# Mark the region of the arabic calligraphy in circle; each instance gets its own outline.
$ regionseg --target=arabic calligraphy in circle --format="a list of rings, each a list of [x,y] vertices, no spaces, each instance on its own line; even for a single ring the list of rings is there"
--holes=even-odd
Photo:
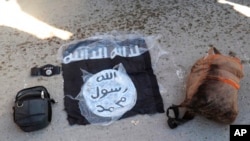
[[[83,87],[82,94],[86,100],[86,104],[90,110],[90,111],[99,116],[104,117],[109,117],[120,116],[122,115],[129,110],[132,109],[136,102],[137,95],[136,94],[136,90],[134,85],[132,81],[129,77],[129,76],[123,73],[113,69],[107,69],[109,70],[104,70],[90,77]]]

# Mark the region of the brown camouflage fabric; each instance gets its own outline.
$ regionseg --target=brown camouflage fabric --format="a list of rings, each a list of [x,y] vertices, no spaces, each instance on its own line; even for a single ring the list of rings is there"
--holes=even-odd
[[[174,107],[185,107],[187,110],[183,118],[189,120],[197,114],[201,115],[209,119],[219,122],[227,124],[231,123],[235,120],[238,113],[238,91],[240,87],[240,80],[244,77],[243,71],[243,67],[241,63],[240,59],[232,56],[225,56],[220,53],[217,49],[213,47],[208,51],[207,55],[199,59],[192,67],[187,79],[186,92],[186,99],[179,105]]]

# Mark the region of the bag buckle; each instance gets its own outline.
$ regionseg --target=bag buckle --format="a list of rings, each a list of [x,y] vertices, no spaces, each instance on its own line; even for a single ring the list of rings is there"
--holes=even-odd
[[[41,98],[44,99],[45,98],[44,93],[44,91],[41,91]]]

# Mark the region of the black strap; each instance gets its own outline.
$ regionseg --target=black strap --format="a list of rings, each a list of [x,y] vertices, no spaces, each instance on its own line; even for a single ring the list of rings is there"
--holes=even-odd
[[[58,102],[56,101],[55,100],[50,98],[50,103],[54,104]]]
[[[35,67],[31,68],[31,76],[40,76],[40,75],[49,77],[57,74],[60,74],[61,70],[62,69],[58,66],[56,66],[49,64],[43,66],[38,68],[39,67]]]
[[[20,90],[17,94],[15,99],[15,103],[18,104],[15,106],[19,107],[23,105],[22,104],[23,100],[31,99],[35,99],[39,98],[46,99],[51,103],[53,104],[57,103],[54,99],[50,98],[50,95],[45,87],[41,86],[37,86],[33,87]],[[43,95],[43,97],[41,93],[44,92]]]
[[[187,110],[182,118],[179,118],[179,107],[182,107],[179,105],[173,105],[171,106],[167,109],[166,114],[168,118],[168,124],[171,129],[173,129],[177,127],[177,126],[182,124],[188,121],[193,119],[194,118],[194,114],[188,111]],[[173,110],[174,114],[174,117],[171,117],[169,111],[172,110]]]
[[[34,87],[26,88],[19,91],[16,96],[15,99],[15,101],[17,101],[24,98],[25,97],[33,97],[31,96],[37,97],[41,97],[41,93],[43,90],[44,94],[44,98],[50,98],[50,95],[46,88],[43,86],[36,86]]]

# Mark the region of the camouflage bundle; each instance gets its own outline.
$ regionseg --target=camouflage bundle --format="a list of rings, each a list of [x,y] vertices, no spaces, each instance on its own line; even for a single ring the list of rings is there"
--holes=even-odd
[[[186,91],[186,99],[179,105],[174,105],[168,108],[167,113],[168,118],[168,123],[170,128],[174,128],[183,123],[193,118],[197,114],[201,115],[209,119],[226,124],[230,124],[235,120],[238,113],[238,91],[240,87],[239,83],[243,76],[243,68],[240,60],[233,56],[225,56],[220,53],[216,48],[211,48],[206,56],[198,60],[193,66],[187,80]],[[186,108],[186,112],[182,118],[179,117],[179,108],[182,107]],[[175,117],[171,117],[169,111],[173,109]]]

